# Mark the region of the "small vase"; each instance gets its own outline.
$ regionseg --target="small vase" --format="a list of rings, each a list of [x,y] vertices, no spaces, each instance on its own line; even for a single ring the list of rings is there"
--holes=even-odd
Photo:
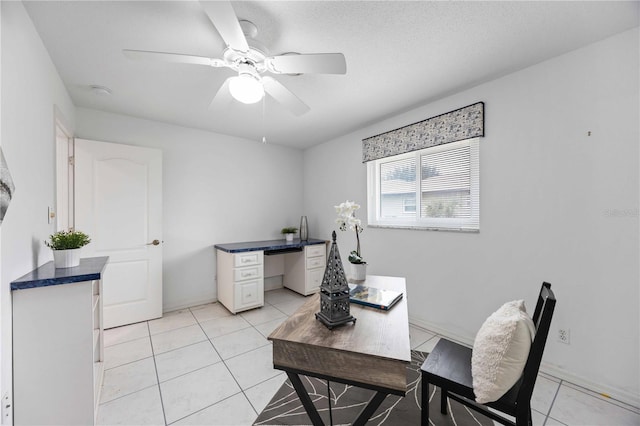
[[[366,279],[366,269],[367,265],[366,263],[356,264],[352,263],[351,265],[352,279],[356,281],[362,281]]]
[[[307,241],[308,239],[308,229],[307,216],[301,216],[300,227],[300,232],[299,230],[300,236],[300,240],[303,241]]]
[[[293,240],[293,236],[295,235],[291,233],[287,233],[286,235],[285,233],[285,238],[286,242],[292,242]]]
[[[78,266],[80,263],[80,253],[81,249],[79,247],[78,249],[56,250],[53,251],[54,260],[54,264],[55,268],[66,268]]]

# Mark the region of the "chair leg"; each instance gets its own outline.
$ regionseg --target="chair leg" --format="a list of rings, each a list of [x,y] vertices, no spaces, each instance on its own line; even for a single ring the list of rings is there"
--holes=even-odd
[[[429,426],[429,384],[423,377],[422,384],[421,403],[422,407],[421,414],[421,426]]]
[[[523,409],[517,410],[516,415],[516,426],[532,426],[532,416],[530,407],[528,407]]]
[[[447,415],[447,406],[448,394],[446,389],[445,388],[441,388],[441,413],[445,415]]]

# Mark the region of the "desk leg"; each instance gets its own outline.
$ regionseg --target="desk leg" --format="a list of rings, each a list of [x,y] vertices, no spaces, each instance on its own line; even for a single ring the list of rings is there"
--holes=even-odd
[[[324,423],[321,418],[319,414],[300,379],[299,375],[286,371],[287,375],[293,386],[306,411],[310,418],[314,426],[324,426]]]
[[[364,426],[367,422],[387,396],[388,395],[379,391],[370,399],[368,404],[362,410],[352,425],[355,426]]]

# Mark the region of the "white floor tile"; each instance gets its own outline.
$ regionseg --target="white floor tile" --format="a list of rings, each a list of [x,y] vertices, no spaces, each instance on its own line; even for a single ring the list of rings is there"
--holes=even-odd
[[[238,315],[223,317],[199,323],[209,338],[213,338],[251,327],[251,326],[245,319]]]
[[[282,318],[274,320],[255,326],[255,327],[260,333],[266,337],[268,337],[277,327],[281,325],[285,318]]]
[[[533,426],[543,426],[546,418],[546,416],[532,409],[532,420]],[[489,410],[515,423],[515,417],[507,415],[504,413],[489,407]],[[493,422],[494,426],[503,426],[494,420]],[[486,417],[480,416],[484,419]],[[472,411],[474,414],[476,413]]]
[[[218,363],[178,377],[160,384],[162,397],[167,423],[171,423],[190,415],[239,392],[239,387],[223,363]]]
[[[560,385],[559,383],[548,379],[538,374],[531,400],[531,407],[536,410],[542,413],[548,413]]]
[[[409,325],[409,332],[410,338],[411,348],[414,349],[423,344],[435,336],[435,334],[415,326]]]
[[[272,352],[272,346],[268,345],[227,360],[226,364],[229,369],[240,386],[244,390],[280,374],[282,371],[273,369]]]
[[[122,343],[104,348],[104,353],[105,359],[104,368],[108,369],[152,356],[151,342],[149,336],[143,338]]]
[[[436,336],[428,340],[424,343],[417,347],[412,349],[418,350],[418,351],[430,353],[440,339],[440,337]]]
[[[201,305],[196,307],[190,308],[191,312],[197,320],[197,321],[202,322],[218,318],[233,315],[220,303],[211,303],[213,304]]]
[[[255,309],[241,313],[240,315],[248,322],[252,325],[256,326],[273,320],[280,319],[284,320],[287,316],[277,309],[271,306],[264,306],[264,307]]]
[[[157,379],[153,357],[145,359],[107,370],[105,370],[101,395],[101,404],[157,384]]]
[[[550,417],[547,417],[546,423],[543,425],[546,426],[569,426],[564,423],[558,421],[549,416]]]
[[[150,336],[151,337],[154,353],[155,355],[207,340],[207,337],[198,324],[190,326]]]
[[[607,397],[600,393],[592,390],[587,389],[581,386],[573,384],[564,380],[562,383],[563,385],[588,394],[601,400],[618,406],[622,408],[625,408],[638,414],[640,414],[640,407],[636,407],[632,406],[620,401]]]
[[[230,358],[250,351],[269,344],[268,340],[265,337],[252,327],[246,329],[214,338],[210,340],[224,361]]]
[[[276,376],[245,390],[244,392],[255,410],[258,414],[262,412],[267,405],[278,390],[286,380],[286,374],[282,371]]]
[[[158,386],[153,386],[106,403],[99,406],[97,420],[98,425],[164,425],[164,415]]]
[[[146,321],[139,323],[124,326],[108,329],[104,331],[104,346],[106,347],[117,344],[149,336],[149,329]]]
[[[286,288],[276,289],[277,290],[266,291],[264,297],[265,302],[272,305],[279,304],[285,302],[293,301],[301,299],[304,300],[304,296]]]
[[[238,393],[177,422],[173,425],[202,425],[231,426],[251,425],[257,416],[251,405],[242,393]]]
[[[183,309],[185,310],[176,311],[164,314],[162,318],[149,321],[149,328],[152,335],[189,326],[198,323],[189,309]]]
[[[274,307],[282,312],[288,316],[290,316],[298,310],[308,299],[300,298],[298,299],[292,300],[280,303],[273,305]],[[319,309],[319,303],[318,305],[318,311]]]
[[[202,342],[187,346],[157,355],[155,359],[159,381],[162,382],[196,370],[209,365],[222,361],[214,349],[210,342],[207,340]]]
[[[532,420],[533,426],[543,426],[545,425],[546,415],[532,409]]]
[[[252,423],[287,378],[283,372],[272,368],[272,346],[266,338],[286,317],[294,312],[309,299],[287,289],[278,289],[265,293],[266,307],[232,316],[220,303],[204,305],[168,314],[161,319],[105,330],[105,374],[98,417],[98,424],[164,424],[163,409],[168,423],[183,424],[242,425]],[[640,410],[617,401],[610,400],[596,393],[565,382],[542,372],[538,377],[532,398],[533,422],[534,426],[613,425],[640,425]],[[414,326],[410,326],[411,348],[430,353],[441,336]],[[551,409],[549,417],[544,416]],[[158,389],[158,376],[161,382]]]
[[[562,384],[549,415],[553,418],[568,425],[589,425],[593,426],[600,425],[616,425],[620,426],[627,425],[632,425],[636,426],[640,424],[640,414],[618,406],[568,386]]]

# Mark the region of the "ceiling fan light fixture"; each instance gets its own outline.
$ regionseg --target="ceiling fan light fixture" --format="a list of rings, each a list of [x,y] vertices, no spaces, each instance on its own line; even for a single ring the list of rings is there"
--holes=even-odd
[[[229,82],[229,90],[234,99],[246,104],[253,104],[259,102],[264,96],[264,89],[262,83],[254,76],[250,74],[242,74],[231,78]]]

